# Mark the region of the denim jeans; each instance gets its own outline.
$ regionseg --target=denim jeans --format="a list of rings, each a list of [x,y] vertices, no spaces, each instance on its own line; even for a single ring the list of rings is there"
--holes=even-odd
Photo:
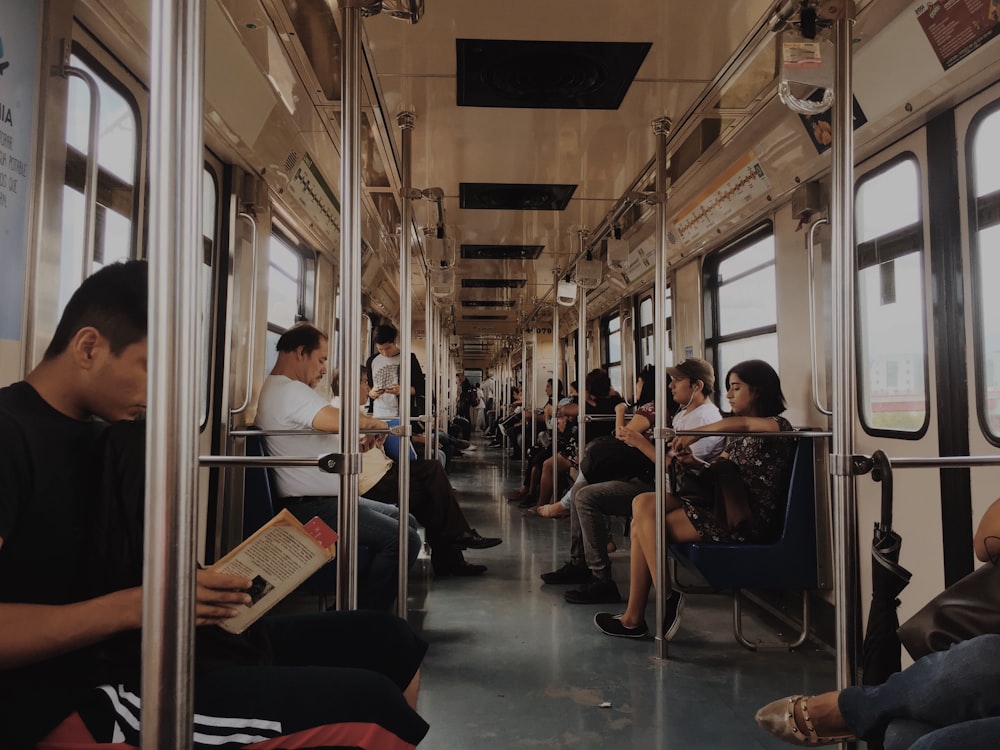
[[[925,656],[906,669],[891,676],[882,686],[847,687],[839,696],[839,706],[848,726],[861,739],[878,741],[883,737],[886,750],[983,750],[1000,747],[1000,635],[985,635],[957,644],[946,651]]]
[[[578,565],[585,562],[595,577],[601,580],[611,580],[611,564],[607,549],[610,533],[607,515],[631,516],[632,501],[637,495],[655,489],[651,483],[636,479],[610,481],[590,485],[581,475],[571,490],[570,508],[571,530],[571,562]]]
[[[365,498],[359,498],[358,517],[358,541],[369,549],[371,563],[367,572],[358,582],[358,606],[363,609],[386,610],[391,608],[398,590],[399,512],[397,507]],[[326,497],[319,496],[293,499],[286,506],[300,521],[306,522],[316,515],[335,530],[338,526],[339,498],[334,496]],[[416,529],[416,521],[411,514],[409,518],[408,552],[409,566],[413,565],[421,549],[421,541]]]

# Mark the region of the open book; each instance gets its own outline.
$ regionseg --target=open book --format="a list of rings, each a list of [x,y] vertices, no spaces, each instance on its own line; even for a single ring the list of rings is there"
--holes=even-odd
[[[270,521],[209,568],[215,572],[244,576],[251,579],[253,583],[249,591],[252,600],[239,614],[222,622],[219,626],[232,633],[240,633],[262,616],[321,567],[335,557],[336,532],[316,516],[304,525],[284,508]]]

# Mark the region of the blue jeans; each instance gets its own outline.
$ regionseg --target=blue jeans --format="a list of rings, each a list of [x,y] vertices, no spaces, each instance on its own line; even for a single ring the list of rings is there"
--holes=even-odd
[[[877,741],[884,736],[885,750],[985,750],[1000,747],[1000,635],[985,635],[957,644],[946,651],[925,656],[906,669],[891,676],[882,686],[848,687],[839,694],[839,708],[851,730],[861,739]]]
[[[358,514],[358,541],[369,549],[371,564],[366,574],[358,581],[358,607],[364,609],[389,610],[395,600],[398,588],[399,526],[399,511],[397,507],[361,497],[359,501]],[[334,530],[338,527],[339,498],[334,496],[317,496],[302,498],[285,498],[289,502],[286,506],[300,521],[305,522],[317,515]],[[415,562],[421,548],[421,541],[416,529],[416,521],[411,514],[409,518],[408,553],[410,567]]]

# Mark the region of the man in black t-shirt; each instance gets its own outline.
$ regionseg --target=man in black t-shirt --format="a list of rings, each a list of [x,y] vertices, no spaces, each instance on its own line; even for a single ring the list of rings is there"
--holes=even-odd
[[[119,426],[106,423],[134,419],[145,411],[147,375],[147,267],[143,262],[108,265],[85,282],[69,301],[43,359],[23,381],[0,390],[0,746],[5,750],[32,750],[43,737],[52,742],[117,742],[139,745],[138,636],[142,618],[141,562],[142,495],[104,486],[105,440]],[[381,747],[374,738],[391,739],[399,747],[415,747],[428,729],[414,710],[419,666],[426,648],[403,621],[381,613],[359,612],[274,619],[265,628],[274,656],[258,651],[249,659],[238,648],[210,666],[198,661],[194,678],[195,748],[235,748],[257,741],[289,736],[288,747],[328,746],[350,734],[349,746]],[[200,638],[249,602],[250,579],[200,570],[197,574],[194,614]],[[309,669],[282,666],[283,658],[314,666]],[[132,568],[114,569],[127,559]],[[109,521],[119,533],[106,533]]]

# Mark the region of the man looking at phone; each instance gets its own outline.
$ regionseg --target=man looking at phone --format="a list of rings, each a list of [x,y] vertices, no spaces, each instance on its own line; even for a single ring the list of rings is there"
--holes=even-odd
[[[389,419],[398,418],[400,411],[399,406],[401,351],[397,344],[398,331],[394,326],[387,324],[376,326],[374,333],[374,341],[377,352],[368,359],[366,366],[370,388],[368,395],[372,403],[372,415],[378,419]],[[420,402],[423,398],[425,390],[425,378],[416,356],[411,353],[411,366],[410,389],[411,400],[417,402],[411,412],[416,415],[424,411]]]

